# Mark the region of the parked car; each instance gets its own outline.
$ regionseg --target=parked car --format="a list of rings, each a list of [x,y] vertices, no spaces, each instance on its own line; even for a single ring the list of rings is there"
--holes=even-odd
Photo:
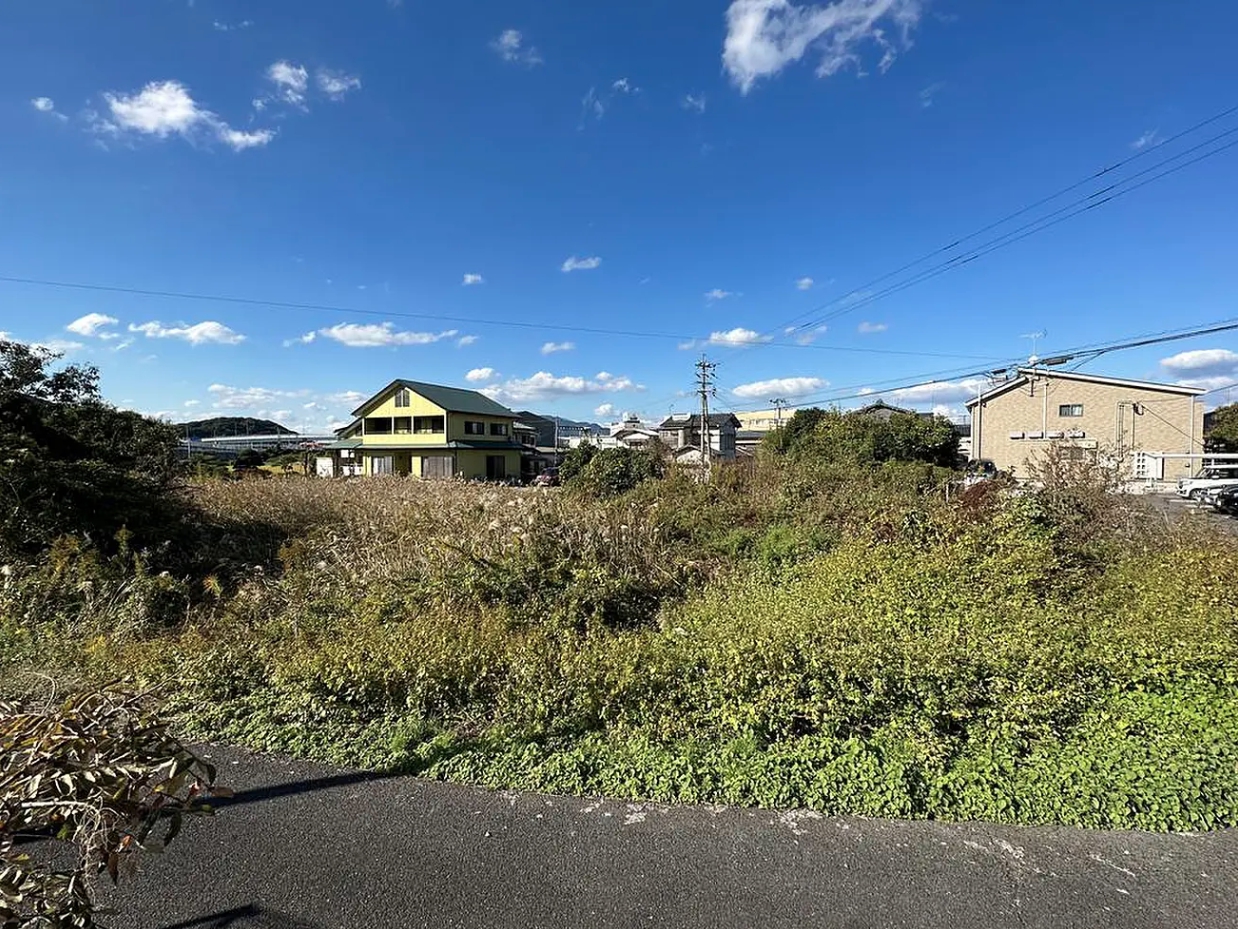
[[[1232,515],[1238,515],[1238,486],[1219,489],[1211,494],[1211,505],[1219,512],[1226,513]]]
[[[1177,494],[1182,497],[1200,501],[1208,491],[1222,489],[1238,485],[1238,464],[1224,467],[1213,466],[1207,467],[1200,471],[1194,478],[1178,480]]]
[[[538,487],[557,487],[560,483],[559,473],[557,468],[550,468],[533,478],[532,485]]]

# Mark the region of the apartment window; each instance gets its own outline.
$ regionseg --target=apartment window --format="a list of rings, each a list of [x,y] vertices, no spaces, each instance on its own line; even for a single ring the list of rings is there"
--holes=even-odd
[[[1082,404],[1065,404],[1059,406],[1059,417],[1072,418],[1082,417],[1084,413],[1084,408]]]
[[[404,435],[411,433],[412,429],[412,417],[396,417],[394,420],[394,433]]]
[[[442,434],[445,430],[445,418],[440,416],[422,416],[413,418],[413,431],[417,434]]]
[[[466,435],[485,436],[485,426],[484,422],[464,421],[464,431]]]
[[[364,429],[366,435],[388,435],[392,434],[393,422],[392,418],[381,417],[376,418],[368,418],[365,420]]]
[[[409,389],[399,389],[395,395],[395,407],[400,408],[408,408],[411,403],[411,395]]]
[[[508,436],[508,425],[504,423],[490,423],[490,435],[495,436]]]

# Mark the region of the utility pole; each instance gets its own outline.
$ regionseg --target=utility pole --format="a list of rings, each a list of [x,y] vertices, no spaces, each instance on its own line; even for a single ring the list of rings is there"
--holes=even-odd
[[[717,363],[710,363],[703,354],[701,360],[694,365],[697,369],[698,392],[701,402],[701,460],[704,477],[708,480],[712,456],[712,438],[709,417],[709,399],[711,395],[716,395],[713,385]]]
[[[777,397],[769,401],[776,411],[776,431],[779,437],[778,441],[780,450],[786,447],[782,434],[782,412],[784,407],[788,405],[788,401],[785,398]]]

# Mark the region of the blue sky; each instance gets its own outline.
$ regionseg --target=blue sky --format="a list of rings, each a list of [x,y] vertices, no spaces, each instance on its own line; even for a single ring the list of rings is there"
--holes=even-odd
[[[330,307],[300,309],[0,282],[0,330],[100,366],[105,394],[118,404],[179,419],[224,413],[272,415],[299,429],[318,430],[343,420],[354,402],[397,376],[484,388],[508,405],[601,420],[630,409],[652,418],[691,407],[692,364],[704,350],[717,362],[722,408],[760,408],[774,394],[799,402],[938,377],[941,383],[893,396],[894,401],[957,410],[976,382],[951,376],[1030,354],[1029,332],[1044,330],[1040,352],[1235,317],[1237,149],[1210,158],[1084,215],[921,284],[884,297],[865,283],[1095,171],[1145,150],[1132,173],[1238,124],[1238,114],[1160,150],[1159,142],[1236,103],[1238,7],[1222,0],[1014,4],[961,0],[735,0],[577,4],[480,0],[451,4],[381,0],[149,0],[139,16],[118,0],[47,0],[0,11],[0,276]],[[1222,336],[1104,357],[1084,371],[1222,385],[1238,379],[1238,339]]]

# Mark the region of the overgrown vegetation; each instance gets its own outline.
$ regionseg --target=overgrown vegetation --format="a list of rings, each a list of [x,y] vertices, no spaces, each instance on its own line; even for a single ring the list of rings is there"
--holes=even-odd
[[[186,735],[353,764],[499,786],[662,800],[809,807],[823,812],[1172,830],[1238,826],[1238,547],[1153,514],[1085,465],[1049,459],[1034,491],[1016,493],[991,483],[948,495],[945,434],[905,422],[909,443],[827,412],[782,452],[768,449],[750,465],[716,468],[711,482],[594,450],[562,491],[421,483],[406,480],[210,482],[192,488],[194,558],[174,545],[137,547],[124,535],[108,549],[75,537],[11,563],[0,594],[0,687],[38,690],[41,677],[85,683],[127,674],[137,682],[180,681],[168,706]]]

